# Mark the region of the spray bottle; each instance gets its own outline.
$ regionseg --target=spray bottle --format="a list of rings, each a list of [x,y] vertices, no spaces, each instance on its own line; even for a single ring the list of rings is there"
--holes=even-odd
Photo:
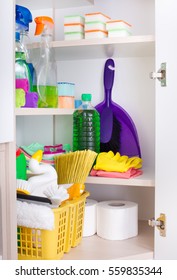
[[[31,43],[31,41],[29,37],[29,23],[33,22],[32,21],[32,15],[30,11],[25,7],[18,5],[16,5],[16,31],[19,32],[20,32],[20,39],[21,43],[24,47],[25,55],[27,64],[28,63],[32,63],[32,59],[31,50],[29,49],[27,49],[27,45]]]
[[[29,64],[30,60],[29,50],[27,50],[26,42],[25,42],[24,38],[27,37],[28,32],[29,28],[29,23],[32,22],[32,16],[30,12],[27,8],[17,5],[16,6],[16,47],[15,51],[16,55],[15,64],[16,79],[26,80],[27,79],[29,83],[29,91],[32,91],[33,87],[32,82],[33,68],[31,63],[30,62]]]
[[[41,108],[57,108],[58,106],[58,101],[57,78],[57,68],[56,63],[54,60],[54,55],[53,50],[50,45],[52,39],[53,27],[54,23],[52,18],[44,16],[40,16],[42,17],[37,17],[34,19],[36,23],[36,28],[35,35],[40,35],[41,33],[40,54],[39,60],[36,66],[36,89],[34,86],[34,90],[38,92],[39,99],[38,103],[38,107]]]

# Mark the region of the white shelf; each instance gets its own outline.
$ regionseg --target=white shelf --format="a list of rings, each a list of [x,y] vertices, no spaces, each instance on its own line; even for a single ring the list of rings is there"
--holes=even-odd
[[[152,35],[145,35],[143,36],[133,36],[112,38],[92,39],[73,40],[55,41],[52,42],[51,45],[55,50],[56,60],[71,60],[92,59],[96,59],[108,57],[134,57],[155,56],[155,37]],[[35,43],[31,46],[34,48],[39,48],[39,43]]]
[[[106,240],[101,238],[96,235],[89,237],[83,237],[81,243],[76,247],[71,249],[69,253],[63,255],[63,260],[113,260],[124,259],[126,260],[153,259],[153,250],[154,246],[153,241],[154,229],[148,226],[147,221],[140,221],[139,224],[139,232],[137,237],[132,238],[120,241],[114,241]]]
[[[143,170],[143,174],[134,178],[127,179],[117,178],[109,178],[103,177],[89,176],[86,181],[86,183],[91,184],[98,185],[96,184],[103,185],[108,185],[133,186],[151,187],[155,187],[154,171],[146,170],[147,169]]]
[[[18,116],[41,116],[46,115],[50,116],[59,115],[72,115],[74,111],[74,109],[62,109],[56,108],[52,109],[48,108],[16,108],[15,111],[15,115]]]
[[[21,5],[29,8],[30,9],[38,10],[39,9],[51,9],[49,8],[59,9],[83,6],[87,6],[92,5],[94,4],[94,0],[36,0],[32,0],[28,1],[24,0],[18,0],[15,2],[19,5]]]

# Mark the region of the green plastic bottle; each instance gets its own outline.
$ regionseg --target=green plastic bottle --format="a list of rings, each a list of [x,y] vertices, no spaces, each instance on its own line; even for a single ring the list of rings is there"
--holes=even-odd
[[[92,95],[90,94],[82,94],[82,104],[73,114],[73,151],[89,149],[94,151],[98,153],[100,152],[100,116],[96,109],[91,105],[91,101]]]
[[[20,179],[27,180],[27,164],[25,156],[20,150],[19,148],[16,152],[16,179]]]

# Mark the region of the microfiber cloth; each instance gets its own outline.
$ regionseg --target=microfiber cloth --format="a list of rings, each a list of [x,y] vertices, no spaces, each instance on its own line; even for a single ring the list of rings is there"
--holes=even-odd
[[[109,172],[101,170],[97,170],[99,171],[93,169],[91,170],[90,175],[93,176],[105,177],[114,178],[118,178],[127,179],[136,177],[143,174],[143,171],[140,169],[130,168],[128,171],[124,172]]]
[[[54,228],[54,214],[51,208],[47,207],[48,206],[38,205],[33,203],[29,203],[20,201],[17,201],[17,224],[18,226],[22,226],[30,228],[42,229],[47,230],[53,230]]]

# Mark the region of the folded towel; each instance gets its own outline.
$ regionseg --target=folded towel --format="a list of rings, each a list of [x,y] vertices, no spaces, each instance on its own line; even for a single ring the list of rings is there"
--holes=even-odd
[[[29,89],[29,83],[28,79],[16,79],[16,89],[23,89],[26,93]]]
[[[114,178],[122,178],[127,179],[136,177],[143,174],[143,171],[139,169],[131,168],[128,171],[124,172],[109,172],[101,170],[97,170],[99,171],[93,169],[91,170],[90,175],[93,176],[107,177]]]
[[[17,201],[17,224],[18,226],[22,226],[30,228],[42,229],[47,230],[53,230],[54,228],[54,214],[51,208],[46,206],[34,204],[35,203],[30,203],[19,201]]]

